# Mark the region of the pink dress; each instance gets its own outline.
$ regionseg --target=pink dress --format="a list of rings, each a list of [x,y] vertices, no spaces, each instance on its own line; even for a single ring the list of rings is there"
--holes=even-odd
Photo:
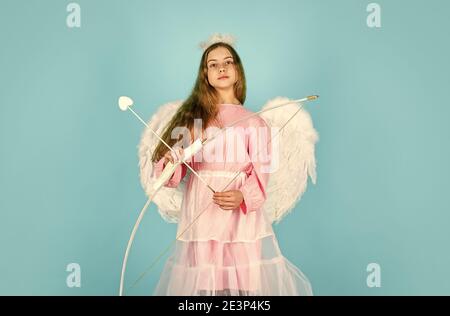
[[[182,296],[205,295],[312,295],[311,285],[302,272],[282,255],[271,224],[267,219],[262,207],[266,197],[265,189],[270,175],[266,168],[270,165],[270,129],[262,118],[255,116],[239,123],[208,144],[187,163],[216,191],[240,190],[244,198],[239,208],[232,210],[223,210],[213,202],[211,190],[193,174],[189,171],[178,225],[175,249],[167,261],[153,295],[173,295]],[[238,119],[252,113],[240,105],[228,104],[220,104],[218,118],[225,127]],[[182,163],[165,186],[175,188],[186,175],[188,170]],[[254,128],[261,137],[261,131],[266,133],[265,142],[254,134],[241,132],[250,128]],[[159,177],[164,167],[164,157],[155,166],[155,174]],[[218,131],[205,130],[208,138]],[[239,146],[244,147],[244,155],[240,154]],[[263,155],[266,159],[254,159]]]

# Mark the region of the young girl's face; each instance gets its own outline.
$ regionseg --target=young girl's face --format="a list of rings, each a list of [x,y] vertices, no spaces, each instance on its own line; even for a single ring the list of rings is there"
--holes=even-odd
[[[224,47],[218,47],[211,51],[210,51],[207,57],[208,80],[211,85],[216,89],[225,90],[233,87],[237,80],[237,72],[235,68],[234,61],[232,56],[228,49]]]

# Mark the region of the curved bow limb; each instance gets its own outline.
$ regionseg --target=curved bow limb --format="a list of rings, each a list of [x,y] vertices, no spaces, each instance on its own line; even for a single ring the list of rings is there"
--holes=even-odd
[[[194,170],[185,162],[199,151],[202,147],[202,143],[200,139],[197,139],[194,143],[184,150],[184,154],[181,160],[179,160],[175,163],[168,162],[160,176],[154,184],[148,200],[141,211],[135,224],[128,242],[123,261],[120,280],[119,291],[119,296],[123,296],[124,276],[126,271],[126,267],[129,254],[136,233],[148,207],[150,204],[154,196],[164,184],[168,181],[175,171],[178,166],[183,163],[211,190],[214,192],[216,191]],[[173,152],[175,152],[173,148],[170,146],[152,129],[131,109],[131,105],[133,105],[133,101],[130,97],[121,96],[118,101],[120,109],[123,111],[129,110],[162,142]]]

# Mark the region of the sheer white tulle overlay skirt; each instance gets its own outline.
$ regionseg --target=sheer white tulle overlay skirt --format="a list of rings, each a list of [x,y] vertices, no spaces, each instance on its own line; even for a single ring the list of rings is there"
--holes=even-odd
[[[166,262],[159,281],[153,294],[160,296],[199,296],[203,295],[236,296],[309,296],[313,295],[310,283],[304,274],[286,258],[281,253],[275,235],[272,234],[253,241],[227,242],[215,240],[195,241],[177,240],[174,251]]]

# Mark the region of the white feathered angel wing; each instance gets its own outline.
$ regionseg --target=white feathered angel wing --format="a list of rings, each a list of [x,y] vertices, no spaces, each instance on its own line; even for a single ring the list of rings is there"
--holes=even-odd
[[[278,137],[278,168],[270,174],[268,184],[266,190],[267,198],[264,204],[263,208],[270,221],[277,223],[294,208],[296,204],[301,198],[306,189],[309,175],[313,183],[316,183],[315,143],[319,140],[319,136],[313,125],[310,115],[304,107],[286,125],[279,133]],[[270,127],[281,128],[295,113],[301,106],[297,104],[291,104],[261,113],[260,115]],[[274,106],[283,103],[293,100],[283,97],[277,97],[267,102],[262,109]]]
[[[153,201],[158,207],[158,211],[164,220],[170,223],[177,223],[179,218],[183,198],[183,194],[188,176],[184,177],[180,183],[176,188],[171,188],[163,186],[154,197]],[[158,138],[146,127],[142,135],[138,146],[138,150],[140,173],[140,178],[141,184],[148,197],[155,179],[153,164],[151,158],[154,151],[159,142]],[[161,136],[165,127],[184,101],[179,100],[167,103],[159,107],[157,111],[147,123],[157,134]]]

